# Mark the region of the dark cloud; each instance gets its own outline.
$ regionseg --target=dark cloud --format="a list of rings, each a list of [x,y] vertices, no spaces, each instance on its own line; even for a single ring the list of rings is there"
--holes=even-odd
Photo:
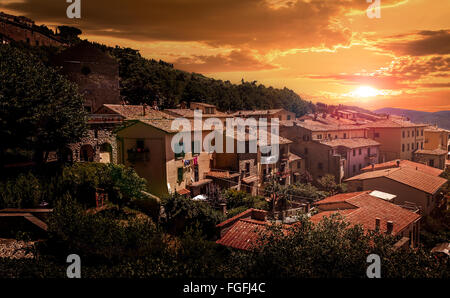
[[[227,54],[220,54],[208,56],[204,55],[196,55],[192,57],[182,57],[177,59],[174,63],[175,67],[187,71],[204,73],[219,72],[244,71],[253,71],[274,69],[276,66],[261,61],[254,57],[250,51],[246,50],[234,50]]]
[[[421,31],[417,33],[395,36],[392,41],[382,42],[377,46],[381,49],[391,51],[398,55],[422,56],[431,55],[443,55],[450,54],[450,30],[439,30],[437,31]],[[394,39],[400,39],[397,41]]]
[[[291,1],[280,7],[274,8],[268,0],[126,0],[120,1],[108,0],[82,1],[82,20],[67,20],[65,13],[68,4],[61,0],[25,0],[11,3],[0,4],[1,7],[18,11],[31,18],[41,22],[52,22],[78,25],[85,33],[125,38],[140,41],[196,41],[215,46],[249,47],[257,50],[299,48],[315,46],[331,47],[342,44],[349,44],[352,34],[348,29],[335,23],[336,19],[342,16],[351,9],[365,10],[369,5],[364,0],[343,0],[339,1],[323,0],[305,0]],[[384,0],[383,4],[398,3],[402,0]]]

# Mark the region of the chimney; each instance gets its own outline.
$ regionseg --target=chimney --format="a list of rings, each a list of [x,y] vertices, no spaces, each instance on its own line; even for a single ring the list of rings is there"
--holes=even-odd
[[[396,166],[399,167],[400,167],[400,160],[397,160],[396,162]]]
[[[381,219],[377,217],[375,220],[375,231],[377,231],[377,233],[380,229]]]
[[[373,162],[371,165],[372,172],[374,170],[375,166],[375,164]]]
[[[391,221],[387,221],[387,229],[386,233],[388,234],[392,234],[394,226],[394,223]]]
[[[143,109],[143,116],[146,116],[146,110],[147,104],[144,104],[142,105]]]
[[[221,203],[220,206],[221,206],[223,215],[226,216],[227,214],[227,207],[226,203]]]
[[[155,110],[159,110],[158,104],[156,100],[154,101],[153,102],[152,108]]]

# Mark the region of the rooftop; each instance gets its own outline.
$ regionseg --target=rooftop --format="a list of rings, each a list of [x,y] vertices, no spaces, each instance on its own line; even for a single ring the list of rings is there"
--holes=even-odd
[[[191,109],[167,109],[162,111],[166,113],[166,114],[179,117],[190,118],[194,118],[194,114],[195,110]],[[221,112],[217,111],[213,114],[204,114],[202,115],[207,115],[212,117],[216,117],[221,118],[230,116],[228,114]]]
[[[174,119],[167,114],[157,110],[155,110],[150,107],[145,107],[145,113],[143,105],[131,105],[109,104],[104,104],[98,111],[102,110],[105,108],[113,113],[118,114],[122,116],[127,120],[148,119]]]
[[[322,211],[311,217],[311,222],[318,223],[326,216],[336,213],[340,214],[352,225],[362,225],[365,230],[375,230],[376,226],[376,219],[380,218],[380,232],[387,232],[387,221],[393,221],[393,234],[396,235],[412,223],[418,220],[421,216],[418,214],[407,210],[399,206],[386,201],[385,200],[371,195],[371,191],[341,194],[326,198],[314,204]],[[346,205],[346,209],[341,207]]]
[[[393,168],[373,171],[366,172],[347,179],[345,180],[346,182],[350,181],[363,180],[379,178],[383,177],[397,182],[414,188],[422,191],[426,193],[433,194],[438,190],[446,183],[447,183],[447,179],[441,178],[410,167],[401,167],[397,168]]]
[[[378,146],[381,144],[371,139],[365,138],[352,138],[350,139],[341,139],[323,140],[319,142],[323,144],[332,147],[336,147],[341,146],[353,149],[353,148],[357,148],[373,146]]]
[[[231,114],[235,117],[244,116],[248,117],[249,116],[256,116],[273,115],[279,112],[284,111],[284,109],[270,109],[266,110],[250,110],[238,111],[233,114]]]
[[[362,171],[365,172],[376,170],[386,169],[393,168],[402,167],[406,167],[413,168],[431,175],[435,176],[439,176],[443,171],[439,169],[425,165],[425,164],[414,162],[407,160],[393,160],[387,162],[373,165],[373,168],[369,166],[362,168]],[[397,166],[397,163],[399,163],[399,166]]]
[[[376,121],[362,125],[365,127],[370,128],[405,128],[422,127],[426,127],[429,125],[425,124],[419,124],[413,123],[409,121],[399,119],[395,119],[389,118],[391,119],[387,119]]]
[[[428,150],[425,149],[417,150],[413,153],[418,154],[437,155],[444,155],[448,154],[448,151],[443,149],[439,149],[438,147],[438,149]]]

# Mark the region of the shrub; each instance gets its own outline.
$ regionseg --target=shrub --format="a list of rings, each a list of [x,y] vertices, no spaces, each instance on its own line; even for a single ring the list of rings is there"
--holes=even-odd
[[[0,208],[32,208],[38,206],[42,196],[42,191],[41,186],[38,179],[30,172],[26,174],[21,174],[16,178],[10,179],[6,181],[0,183]]]
[[[195,201],[182,197],[176,194],[165,199],[164,208],[166,215],[166,224],[169,231],[173,234],[180,235],[190,228],[196,227],[197,225],[204,235],[208,237],[212,237],[216,235],[216,225],[224,219],[221,213],[211,208],[208,203]]]

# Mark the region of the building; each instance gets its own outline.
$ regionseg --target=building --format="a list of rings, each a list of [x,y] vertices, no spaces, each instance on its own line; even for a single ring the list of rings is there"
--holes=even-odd
[[[231,115],[234,117],[245,118],[253,118],[257,120],[264,118],[270,123],[271,118],[272,119],[277,119],[280,121],[286,121],[295,120],[296,116],[295,113],[290,112],[285,110],[286,109],[271,109],[267,110],[250,110],[238,111]]]
[[[217,244],[240,250],[251,250],[256,245],[258,245],[258,240],[263,233],[267,233],[267,225],[269,224],[267,221],[267,211],[254,209],[249,209],[215,226],[220,230],[220,237],[216,242]]]
[[[173,137],[180,131],[171,129],[172,119],[141,119],[122,129],[117,132],[119,155],[118,162],[128,166],[133,167],[140,176],[146,179],[151,193],[161,197],[176,192],[184,195],[188,194],[193,197],[201,194],[209,196],[213,196],[213,192],[210,187],[212,180],[205,177],[205,174],[211,171],[212,154],[203,150],[199,153],[187,152],[186,146],[183,141],[178,144],[182,152],[178,154],[174,152],[171,145]],[[211,131],[202,131],[202,143],[204,138]],[[194,130],[191,130],[191,139],[194,140]],[[193,140],[191,146],[195,145]]]
[[[36,26],[33,20],[27,18],[22,16],[17,16],[6,14],[0,11],[0,44],[5,43],[9,43],[10,41],[23,42],[32,46],[51,46],[58,47],[66,45],[53,31],[47,28]]]
[[[423,148],[414,152],[414,161],[420,162],[439,169],[445,169],[446,161],[448,157],[449,130],[441,129],[436,126],[431,126],[426,128],[424,132],[425,138],[425,142]]]
[[[407,121],[391,117],[387,119],[365,124],[362,126],[368,129],[368,137],[380,143],[380,161],[383,162],[398,159],[402,159],[413,160],[414,156],[414,151],[424,149],[425,139],[424,131],[427,126],[426,124],[415,124],[409,121]]]
[[[194,120],[194,115],[195,111],[201,111],[202,113],[203,121],[209,118],[215,118],[219,119],[224,126],[227,118],[232,116],[219,111],[218,111],[215,105],[208,104],[204,103],[194,102],[190,102],[190,108],[186,108],[184,103],[180,105],[180,107],[176,109],[166,109],[162,111],[172,117],[179,118],[185,118],[190,120]]]
[[[430,214],[433,209],[442,203],[443,196],[439,191],[448,181],[445,179],[425,172],[419,169],[419,167],[415,168],[407,166],[390,168],[365,172],[361,174],[345,180],[348,186],[348,191],[361,191],[375,189],[398,196],[393,201],[395,204],[405,206],[413,206],[420,209],[422,214],[426,215]]]
[[[379,143],[367,137],[367,129],[358,125],[344,124],[340,119],[338,124],[330,124],[324,120],[332,117],[324,117],[326,118],[309,119],[305,119],[298,121],[285,121],[280,124],[280,135],[293,141],[291,147],[291,151],[305,160],[305,169],[312,175],[314,179],[318,179],[328,174],[334,175],[339,184],[343,179],[359,173],[361,169],[371,163],[377,163],[379,160]]]
[[[90,114],[96,111],[104,104],[121,104],[119,85],[119,68],[118,63],[113,57],[96,46],[86,41],[82,41],[51,58],[52,64],[56,67],[61,67],[61,72],[71,81],[77,84],[80,92],[85,97],[85,108]]]
[[[367,231],[372,230],[387,234],[408,238],[408,242],[411,247],[415,247],[419,244],[420,222],[421,216],[417,214],[392,203],[378,196],[378,192],[367,191],[341,194],[329,197],[314,204],[318,212],[310,218],[313,223],[318,223],[324,218],[336,213],[340,214],[351,226],[360,225]]]
[[[431,175],[436,176],[436,177],[441,175],[443,171],[439,169],[425,165],[425,164],[414,162],[407,160],[395,160],[391,161],[377,164],[373,164],[362,169],[362,172],[366,172],[378,170],[398,168],[401,167],[408,167],[412,169],[418,170]]]

